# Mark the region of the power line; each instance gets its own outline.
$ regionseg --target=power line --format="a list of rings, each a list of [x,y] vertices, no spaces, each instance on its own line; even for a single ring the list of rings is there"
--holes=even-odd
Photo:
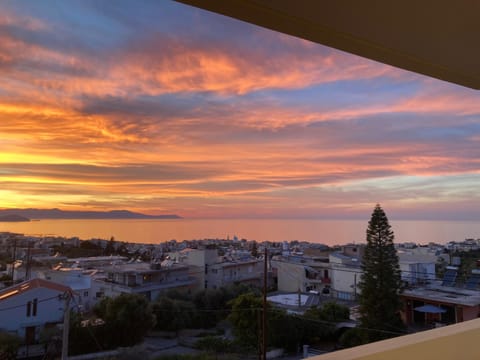
[[[87,330],[97,346],[100,351],[103,351],[103,348],[98,341],[92,331],[90,327],[91,326],[86,326]],[[77,301],[75,297],[73,297],[73,300],[77,309],[80,309],[80,306]]]
[[[0,308],[0,311],[5,311],[23,307],[28,306],[28,304],[29,302],[22,304],[4,308]],[[58,295],[43,299],[37,301],[37,303],[40,303],[53,300],[54,299],[56,299],[60,301],[62,300],[61,297],[62,295],[58,294],[60,295]]]

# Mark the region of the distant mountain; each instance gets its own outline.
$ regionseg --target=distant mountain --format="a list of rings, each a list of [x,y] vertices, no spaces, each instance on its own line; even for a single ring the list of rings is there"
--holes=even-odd
[[[27,222],[30,219],[178,219],[182,217],[173,214],[159,215],[149,215],[123,210],[115,210],[106,212],[96,211],[66,211],[54,208],[55,209],[6,209],[0,210],[0,217],[12,216],[25,217]],[[6,221],[16,221],[14,220],[3,220]]]
[[[28,222],[31,220],[28,218],[23,216],[15,215],[17,214],[13,214],[9,215],[1,215],[0,218],[0,222]]]

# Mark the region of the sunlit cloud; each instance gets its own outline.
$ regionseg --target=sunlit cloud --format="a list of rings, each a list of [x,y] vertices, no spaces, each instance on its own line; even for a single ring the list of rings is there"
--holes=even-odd
[[[152,213],[173,213],[195,217],[240,217],[244,216],[283,217],[331,217],[356,216],[370,210],[373,203],[380,202],[402,216],[431,209],[447,218],[449,203],[454,213],[464,204],[474,214],[480,215],[476,183],[480,169],[480,100],[479,93],[422,77],[301,40],[172,3],[149,3],[142,7],[121,3],[112,11],[104,11],[101,4],[89,1],[70,4],[75,8],[65,11],[63,2],[48,7],[28,2],[0,4],[0,169],[1,207],[58,207],[70,209],[128,209]],[[190,22],[195,33],[185,28],[184,22]]]

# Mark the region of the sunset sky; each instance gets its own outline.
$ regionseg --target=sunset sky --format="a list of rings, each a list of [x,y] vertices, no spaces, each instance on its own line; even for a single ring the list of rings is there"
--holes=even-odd
[[[390,217],[410,219],[480,219],[480,92],[432,79],[181,4],[164,1],[11,1],[0,2],[0,207],[60,208],[66,210],[104,210],[125,209],[152,214],[176,214],[186,217],[266,217],[365,218],[379,201]]]

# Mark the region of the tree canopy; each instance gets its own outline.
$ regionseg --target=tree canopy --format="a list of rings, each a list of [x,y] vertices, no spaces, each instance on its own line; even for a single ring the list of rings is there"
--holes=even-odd
[[[97,315],[105,321],[105,327],[107,347],[120,346],[132,346],[142,341],[144,336],[155,325],[155,317],[147,300],[144,296],[135,294],[122,294],[114,298],[105,298],[96,306],[94,310]]]
[[[18,349],[21,343],[21,339],[15,335],[6,332],[0,331],[0,359],[4,359],[7,360],[12,359],[16,359]]]
[[[401,275],[398,258],[394,245],[394,234],[384,211],[378,203],[374,209],[366,233],[366,245],[362,263],[363,274],[359,284],[360,293],[359,297],[361,321],[361,327],[369,329],[368,336],[369,341],[374,341],[394,336],[403,331],[404,327],[401,321],[399,313],[401,306],[399,295],[401,291]]]

